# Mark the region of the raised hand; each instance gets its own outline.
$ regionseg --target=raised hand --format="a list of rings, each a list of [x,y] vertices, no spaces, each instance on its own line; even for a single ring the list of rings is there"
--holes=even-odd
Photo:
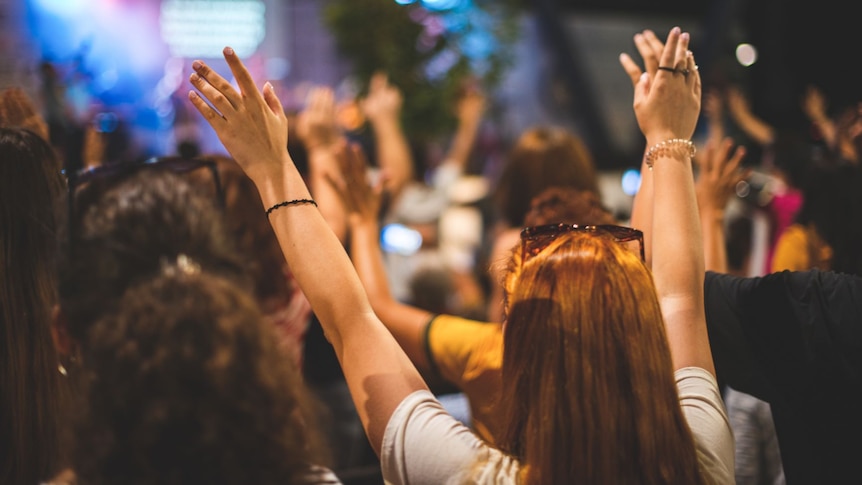
[[[652,77],[654,77],[659,65],[659,59],[664,48],[664,44],[655,34],[652,30],[647,29],[641,33],[635,34],[634,39],[635,44],[644,62],[644,72],[627,53],[620,54],[620,62],[632,81],[633,86],[636,86],[643,72],[647,73]]]
[[[476,124],[480,121],[484,113],[486,102],[485,95],[477,88],[472,87],[467,89],[458,101],[456,108],[456,116],[460,123]]]
[[[710,123],[721,123],[724,112],[724,101],[721,93],[714,89],[704,93],[703,107],[704,115]]]
[[[775,133],[773,128],[763,120],[757,117],[752,110],[748,99],[739,87],[732,86],[727,89],[726,96],[726,101],[729,114],[738,126],[750,137],[762,145],[769,145],[775,140]]]
[[[402,94],[397,88],[389,84],[386,74],[377,72],[370,81],[368,94],[359,104],[372,125],[377,151],[377,164],[387,175],[385,188],[393,200],[398,198],[404,189],[414,178],[413,159],[408,140],[400,123],[400,113],[402,105]]]
[[[814,122],[820,122],[828,119],[826,98],[820,90],[814,86],[807,86],[802,103],[802,108],[807,117]]]
[[[339,195],[342,203],[350,218],[356,222],[367,222],[376,224],[380,209],[382,193],[382,183],[372,184],[368,178],[368,162],[362,149],[358,144],[340,144],[336,151],[336,155],[340,168],[341,177],[328,177],[329,182]]]
[[[309,94],[306,107],[299,115],[297,122],[297,134],[309,150],[319,147],[329,147],[335,144],[339,139],[341,134],[337,123],[335,97],[331,87],[315,87]]]
[[[730,112],[736,117],[743,116],[747,116],[751,114],[751,110],[749,100],[739,87],[732,86],[727,89],[727,105]]]
[[[198,90],[189,92],[189,99],[213,128],[221,142],[250,178],[257,183],[264,179],[280,179],[285,162],[292,163],[287,152],[288,122],[281,103],[269,82],[264,85],[262,92],[258,90],[251,76],[234,51],[229,47],[224,49],[224,56],[239,86],[239,92],[225,79],[200,60],[193,61],[194,72],[190,77],[191,84]]]
[[[669,139],[690,139],[693,134],[700,111],[701,95],[701,79],[692,54],[688,49],[690,38],[689,33],[682,33],[679,28],[673,28],[668,36],[667,42],[662,51],[654,74],[650,73],[652,60],[646,62],[647,72],[641,74],[635,83],[634,108],[639,127],[646,138],[649,146]],[[629,68],[623,63],[630,75]]]
[[[403,101],[401,92],[394,86],[389,84],[387,74],[378,72],[372,76],[369,86],[369,91],[366,97],[360,103],[362,109],[366,116],[374,123],[383,120],[395,118],[399,116]]]
[[[699,171],[695,185],[695,191],[700,217],[703,237],[705,269],[718,272],[727,272],[728,268],[724,224],[724,212],[730,198],[735,192],[735,187],[739,181],[748,176],[750,170],[740,170],[740,164],[745,154],[744,146],[739,146],[731,153],[733,142],[731,138],[725,138],[719,142],[709,140],[695,161]]]
[[[723,139],[718,145],[708,142],[695,159],[698,170],[698,174],[695,186],[698,203],[702,217],[709,212],[720,213],[725,209],[730,198],[735,192],[735,186],[749,174],[751,170],[740,170],[740,164],[746,153],[745,146],[738,145],[731,155],[733,141],[730,137]]]

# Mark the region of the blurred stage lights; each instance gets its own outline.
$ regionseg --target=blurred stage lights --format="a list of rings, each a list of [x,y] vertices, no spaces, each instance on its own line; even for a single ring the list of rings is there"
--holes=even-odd
[[[440,11],[441,10],[449,10],[463,6],[465,4],[465,0],[395,0],[396,3],[400,5],[408,5],[416,3],[419,3],[426,8],[430,10]]]
[[[63,15],[68,15],[83,10],[87,3],[87,0],[34,0],[34,4],[41,8],[42,10],[56,14]]]
[[[752,65],[757,62],[758,55],[756,49],[753,45],[746,43],[742,43],[737,46],[736,51],[736,57],[738,62],[743,66],[748,67]]]
[[[622,190],[626,195],[633,196],[638,192],[641,182],[641,175],[639,171],[635,169],[629,169],[622,174],[621,183]]]
[[[165,0],[161,5],[161,33],[173,56],[189,58],[221,58],[224,46],[231,46],[239,57],[247,57],[253,54],[265,37],[265,3],[261,0]]]

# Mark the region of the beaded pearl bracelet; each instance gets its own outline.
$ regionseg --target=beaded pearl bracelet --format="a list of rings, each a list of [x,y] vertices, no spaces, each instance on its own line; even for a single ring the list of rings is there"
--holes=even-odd
[[[679,150],[683,149],[687,152],[686,154],[692,159],[696,153],[696,148],[694,144],[691,140],[683,139],[669,139],[656,144],[650,147],[647,151],[645,157],[645,161],[649,169],[651,169],[656,158],[667,155],[683,153]]]

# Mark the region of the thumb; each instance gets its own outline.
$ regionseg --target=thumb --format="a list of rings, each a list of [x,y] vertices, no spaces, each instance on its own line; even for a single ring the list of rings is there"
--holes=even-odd
[[[648,95],[651,83],[651,80],[648,72],[643,72],[637,82],[635,86],[635,99],[646,97]]]

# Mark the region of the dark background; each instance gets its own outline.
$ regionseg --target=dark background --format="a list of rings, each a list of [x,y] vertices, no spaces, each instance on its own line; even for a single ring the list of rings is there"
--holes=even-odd
[[[802,97],[808,85],[816,86],[825,94],[831,115],[861,99],[862,71],[858,65],[858,36],[854,36],[859,19],[850,2],[827,0],[800,3],[783,0],[671,0],[649,1],[625,0],[529,0],[523,4],[533,12],[544,41],[543,45],[555,59],[557,73],[569,92],[581,95],[565,97],[571,100],[566,106],[595,151],[600,164],[607,168],[618,168],[637,157],[631,143],[621,145],[619,128],[611,122],[597,123],[593,120],[607,119],[607,112],[624,110],[631,100],[602,101],[601,91],[614,74],[610,66],[607,74],[595,75],[595,64],[586,59],[594,51],[605,58],[615,57],[602,44],[612,39],[611,35],[586,37],[573,31],[571,18],[595,16],[620,17],[633,26],[631,33],[644,28],[652,28],[661,36],[667,32],[652,25],[677,25],[692,32],[692,44],[706,89],[719,89],[730,83],[738,86],[746,93],[755,114],[778,129],[808,129],[808,122],[800,108]],[[744,68],[735,60],[735,47],[742,42],[751,44],[758,50],[758,63]],[[633,45],[623,49],[631,54],[636,54]],[[628,139],[636,138],[638,133],[628,133]]]
[[[528,3],[533,9],[573,14],[581,12],[608,12],[649,16],[662,15],[690,18],[701,25],[703,35],[695,40],[694,47],[700,60],[713,61],[727,55],[738,42],[746,41],[758,47],[761,61],[749,69],[744,80],[750,84],[752,99],[773,122],[782,123],[799,104],[794,99],[809,83],[820,87],[836,105],[859,100],[862,83],[862,69],[859,64],[860,18],[852,2],[836,0],[821,0],[814,2],[795,2],[784,0],[670,0],[650,1],[628,0],[534,0]]]

